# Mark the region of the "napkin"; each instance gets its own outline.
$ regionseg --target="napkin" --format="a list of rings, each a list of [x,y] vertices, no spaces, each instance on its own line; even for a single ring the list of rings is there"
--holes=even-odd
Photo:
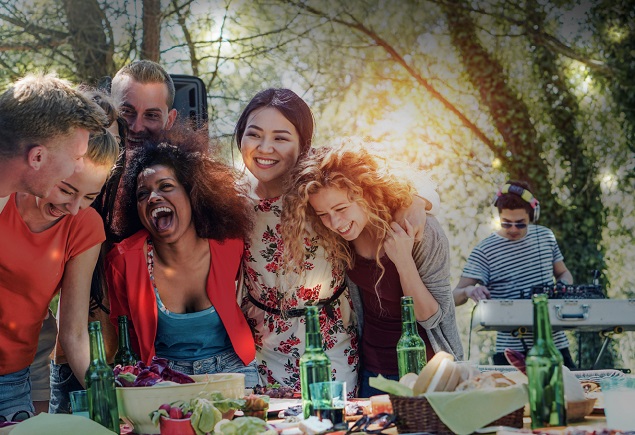
[[[114,433],[101,425],[85,417],[75,415],[63,414],[55,414],[41,413],[22,422],[14,426],[9,435],[39,435],[43,434],[52,435],[66,435],[70,434],[83,435],[113,435]]]
[[[584,401],[586,397],[581,383],[575,375],[571,372],[569,368],[563,365],[562,368],[563,373],[564,393],[567,402],[573,402]]]
[[[528,402],[528,392],[526,384],[521,384],[503,388],[487,389],[479,389],[463,392],[438,392],[424,394],[431,406],[443,423],[456,434],[461,435],[469,434],[522,407]]]

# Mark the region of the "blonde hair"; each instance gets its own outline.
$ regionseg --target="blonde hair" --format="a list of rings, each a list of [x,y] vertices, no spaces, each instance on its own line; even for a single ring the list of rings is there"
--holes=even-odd
[[[97,165],[113,167],[119,156],[120,148],[118,141],[108,130],[102,127],[101,131],[91,133],[88,144],[88,148],[85,157]],[[103,111],[107,119],[106,128],[116,122],[119,116],[119,112],[111,97],[99,90],[87,87],[80,86],[80,89],[84,95],[99,106]]]
[[[113,95],[118,95],[120,83],[125,76],[131,77],[134,81],[144,84],[161,83],[165,84],[168,92],[168,96],[166,102],[168,109],[172,108],[175,97],[175,86],[172,78],[162,66],[155,62],[148,60],[137,60],[121,68],[113,78],[111,86]]]
[[[103,110],[80,91],[72,87],[70,82],[58,78],[54,75],[33,74],[20,79],[0,96],[0,156],[9,158],[22,154],[30,144],[69,134],[78,128],[84,129],[90,132],[96,132],[107,126],[107,120]]]
[[[326,228],[309,203],[309,197],[324,188],[333,187],[346,190],[350,200],[355,202],[367,213],[369,222],[377,236],[377,247],[374,258],[382,271],[379,281],[383,275],[384,268],[380,261],[379,254],[385,238],[390,229],[391,218],[397,210],[410,206],[412,202],[413,189],[409,182],[398,179],[391,174],[385,161],[376,155],[371,154],[362,144],[346,141],[334,146],[318,148],[299,161],[291,174],[291,180],[283,198],[282,217],[282,236],[285,244],[284,261],[286,270],[301,273],[305,271],[306,248],[303,242],[309,235],[309,226],[319,237],[319,241],[333,261],[352,269],[354,263],[354,252],[349,243],[336,233]]]

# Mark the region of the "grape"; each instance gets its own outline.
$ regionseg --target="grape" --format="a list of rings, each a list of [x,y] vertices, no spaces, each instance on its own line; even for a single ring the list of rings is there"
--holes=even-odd
[[[254,394],[258,394],[267,395],[272,398],[294,398],[294,392],[293,388],[286,386],[282,386],[279,384],[270,384],[265,387],[258,385],[254,386]]]

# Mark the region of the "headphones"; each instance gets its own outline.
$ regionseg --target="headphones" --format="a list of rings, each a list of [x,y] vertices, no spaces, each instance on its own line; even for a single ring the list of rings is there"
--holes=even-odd
[[[531,206],[533,213],[530,214],[530,219],[531,223],[537,223],[540,213],[540,205],[538,200],[533,196],[531,192],[519,186],[510,184],[505,184],[497,193],[494,199],[493,205],[497,207],[497,203],[500,196],[510,193],[519,196]]]

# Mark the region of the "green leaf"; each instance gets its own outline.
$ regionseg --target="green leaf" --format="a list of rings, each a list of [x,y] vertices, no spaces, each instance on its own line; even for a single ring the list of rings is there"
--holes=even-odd
[[[374,388],[384,391],[390,394],[401,396],[412,397],[414,394],[412,389],[402,384],[397,381],[386,379],[382,375],[378,375],[378,377],[373,377],[369,378],[369,385]]]

